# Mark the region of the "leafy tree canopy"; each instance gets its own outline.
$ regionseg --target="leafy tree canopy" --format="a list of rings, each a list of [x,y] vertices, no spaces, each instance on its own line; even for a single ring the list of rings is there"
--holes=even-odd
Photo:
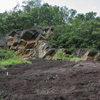
[[[58,5],[52,6],[47,3],[41,5],[41,0],[29,0],[27,1],[23,1],[23,3],[22,5],[18,4],[10,11],[5,11],[4,13],[0,13],[0,35],[6,34],[12,30],[12,29],[16,29],[20,28],[24,29],[26,28],[30,28],[34,26],[44,26],[48,25],[51,26],[55,26],[54,33],[54,34],[52,37],[48,38],[48,40],[54,47],[59,48],[67,48],[71,50],[73,50],[76,48],[94,48],[98,50],[100,49],[100,44],[99,40],[100,36],[100,17],[96,17],[97,12],[92,12],[94,11],[84,14],[78,14],[76,10],[72,9],[68,9],[66,6],[62,7],[56,6]]]

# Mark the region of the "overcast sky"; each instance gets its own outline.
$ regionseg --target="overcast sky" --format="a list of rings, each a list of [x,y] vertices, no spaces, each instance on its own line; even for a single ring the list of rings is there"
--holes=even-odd
[[[100,0],[42,0],[43,2],[41,3],[47,3],[54,6],[55,5],[62,6],[66,6],[70,9],[74,9],[77,10],[78,13],[84,13],[84,14],[92,11],[95,12],[97,12],[97,16],[100,16]],[[18,2],[20,3],[25,0],[1,0],[0,5],[0,13],[4,12],[6,10],[12,9],[14,6],[15,8],[15,6],[17,3]]]

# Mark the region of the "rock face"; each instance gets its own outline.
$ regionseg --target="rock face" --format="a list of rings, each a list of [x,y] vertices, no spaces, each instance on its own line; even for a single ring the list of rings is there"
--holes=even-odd
[[[22,59],[25,58],[29,58],[33,57],[42,58],[51,59],[52,57],[53,56],[49,56],[54,52],[55,52],[55,49],[53,48],[52,47],[46,40],[45,42],[45,39],[52,35],[53,27],[45,26],[47,27],[44,27],[40,29],[33,27],[34,28],[24,30],[16,29],[13,30],[4,37],[6,38],[0,39],[1,42],[0,47],[3,48],[7,49],[8,50],[15,50],[17,53],[17,51],[20,52],[20,55]]]
[[[38,57],[41,58],[52,59],[52,56],[49,55],[53,55],[51,54],[55,52],[55,49],[53,48],[52,47],[47,41],[40,41],[40,42],[37,49],[38,51]]]
[[[36,28],[34,27],[30,29],[20,30],[22,29],[14,29],[9,33],[7,35],[3,36],[0,37],[0,47],[7,50],[15,50],[16,52],[20,52],[19,54],[22,59],[27,58],[36,58],[51,59],[56,55],[58,54],[59,50],[58,51],[54,48],[52,48],[52,45],[46,41],[46,37],[47,38],[53,35],[53,30],[55,29],[51,26],[47,26],[40,28]],[[100,60],[100,53],[98,52],[91,52],[91,50],[89,49],[85,49],[83,48],[77,49],[71,53],[67,49],[63,48],[62,49],[62,50],[66,56],[66,54],[70,54],[74,57],[78,57],[83,59],[81,60],[88,60],[86,61],[96,60]],[[58,52],[55,52],[56,51]]]
[[[83,58],[81,59],[87,61],[100,60],[100,53],[98,52],[94,52],[90,50],[92,49],[79,48],[81,49],[75,49],[77,50],[73,51],[72,55],[75,57]]]

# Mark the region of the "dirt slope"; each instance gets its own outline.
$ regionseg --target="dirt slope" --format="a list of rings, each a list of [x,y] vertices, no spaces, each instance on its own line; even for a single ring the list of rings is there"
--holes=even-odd
[[[31,60],[33,64],[21,64],[12,66],[6,70],[4,70],[0,69],[0,100],[100,100],[100,62],[95,61],[87,62],[79,62],[61,61],[51,61],[39,59],[34,59],[36,60]],[[8,76],[7,74],[8,71]]]

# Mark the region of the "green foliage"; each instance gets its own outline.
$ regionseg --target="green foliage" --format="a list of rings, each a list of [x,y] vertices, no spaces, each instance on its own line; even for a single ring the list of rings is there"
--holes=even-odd
[[[10,11],[5,11],[4,13],[0,13],[0,36],[9,32],[13,29],[17,29],[19,28],[23,29],[30,28],[34,26],[40,28],[43,26],[49,25],[50,26],[55,26],[54,33],[55,34],[51,37],[47,39],[52,45],[53,47],[58,48],[66,48],[72,51],[77,48],[88,48],[93,49],[94,47],[97,51],[98,50],[100,49],[100,41],[99,43],[100,35],[100,17],[96,17],[96,12],[91,11],[91,12],[84,14],[77,14],[77,11],[73,9],[68,9],[66,6],[62,7],[56,6],[58,5],[52,6],[47,3],[41,5],[41,0],[26,0],[28,1],[23,1],[23,3],[21,6],[18,4]],[[22,9],[19,8],[22,7]],[[7,58],[7,55],[6,56]]]
[[[14,54],[14,51],[13,50],[9,51],[1,49],[0,50],[0,60],[3,61],[1,60],[6,60],[10,58],[13,58]]]
[[[53,58],[53,60],[65,60],[63,61],[68,60],[70,60],[72,57],[72,55],[67,54],[67,55],[64,53],[62,49],[59,49],[57,53]]]
[[[21,60],[17,58],[12,58],[2,61],[0,61],[0,65],[7,66],[15,64],[26,63],[30,63],[31,65],[31,62],[25,60]]]
[[[100,20],[99,20],[100,18],[99,17],[95,18],[95,14],[94,16],[93,12],[89,13],[91,16],[87,18],[90,18],[91,19],[85,20],[85,17],[89,14],[84,15],[84,16],[81,20],[80,15],[77,16],[73,19],[69,18],[71,19],[64,25],[57,25],[54,30],[54,34],[52,38],[51,36],[48,40],[53,46],[53,47],[58,48],[66,48],[70,50],[68,51],[72,51],[76,49],[77,48],[86,48],[98,50],[100,49],[100,45],[99,47],[100,43],[99,41],[100,37]]]
[[[69,60],[72,61],[73,61],[77,59],[77,60],[82,61],[82,59],[77,57],[74,57]]]
[[[3,98],[0,99],[3,100]]]
[[[24,63],[30,63],[31,65],[31,62],[26,60],[22,60],[14,56],[17,54],[12,50],[13,51],[2,50],[1,48],[0,53],[0,65],[6,66],[15,64]]]
[[[56,6],[52,6],[47,3],[46,3],[42,5],[41,4],[41,0],[26,0],[28,1],[23,1],[22,5],[21,6],[18,4],[10,11],[9,12],[5,11],[5,12],[0,14],[0,33],[1,35],[5,34],[9,32],[13,29],[17,29],[20,28],[24,29],[26,28],[30,28],[34,26],[42,26],[51,25],[49,26],[56,25],[65,25],[67,21],[71,18],[75,18],[73,17],[75,16],[77,11],[72,9],[68,9],[66,6],[62,7]],[[19,8],[22,7],[22,9]]]
[[[71,57],[73,56],[69,54],[65,54],[62,50],[63,49],[59,49],[57,53],[53,58],[53,60],[61,60],[65,61],[68,60],[72,61],[77,59],[81,61],[82,61],[82,59],[77,57]]]
[[[1,68],[1,69],[6,70],[8,69],[4,67],[5,68]]]

